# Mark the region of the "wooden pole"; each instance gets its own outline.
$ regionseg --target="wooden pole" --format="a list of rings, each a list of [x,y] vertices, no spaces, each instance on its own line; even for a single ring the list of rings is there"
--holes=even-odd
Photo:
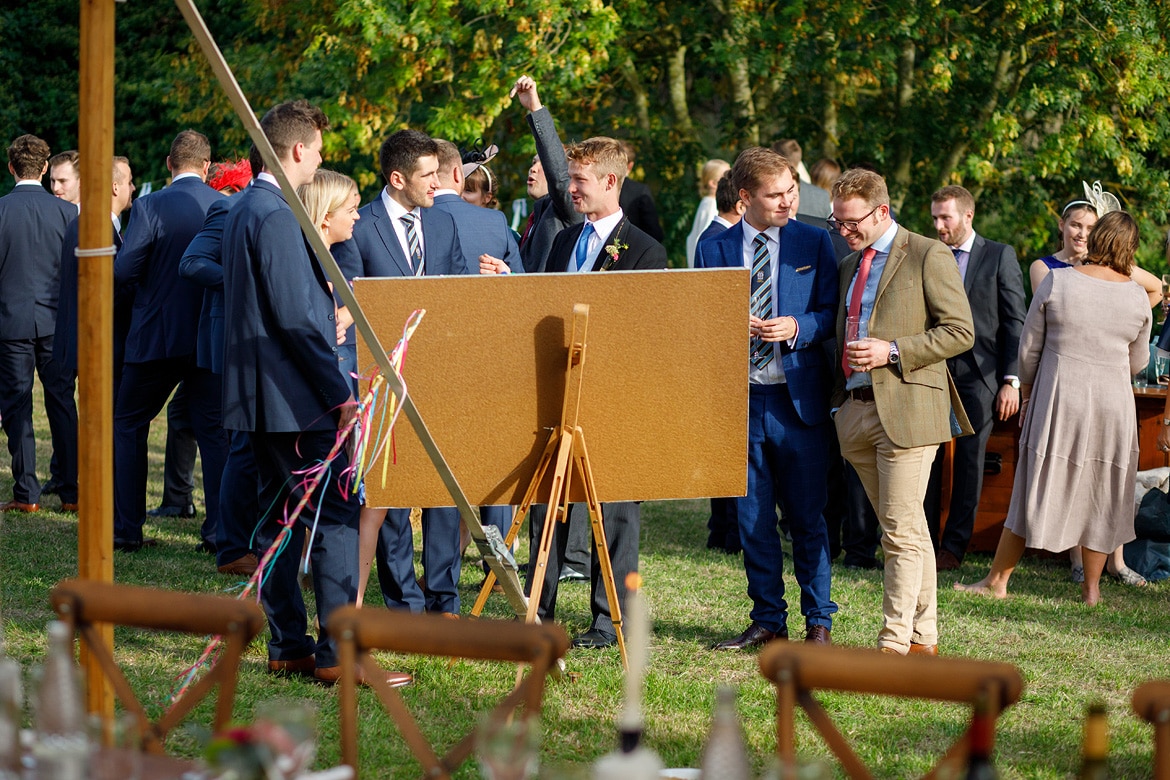
[[[111,213],[114,127],[113,105],[114,85],[115,0],[80,0],[80,50],[79,143],[82,209],[79,224],[78,359],[79,477],[78,570],[80,578],[113,582],[113,489],[112,485],[113,435],[113,257]],[[113,713],[113,692],[94,655],[83,648],[81,662],[87,676],[87,710],[110,718]],[[113,627],[109,624],[100,628],[106,648],[113,648]]]

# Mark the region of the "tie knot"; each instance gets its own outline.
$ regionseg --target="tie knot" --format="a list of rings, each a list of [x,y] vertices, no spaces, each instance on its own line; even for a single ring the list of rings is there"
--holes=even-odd
[[[872,247],[867,247],[863,252],[862,257],[862,261],[867,263],[872,262],[878,251]]]
[[[415,227],[416,220],[416,216],[413,212],[409,212],[403,215],[399,218],[409,227]]]
[[[593,224],[589,222],[585,222],[583,229],[581,234],[583,238],[587,238],[591,236],[595,231]]]
[[[766,247],[768,242],[768,238],[766,234],[761,232],[762,233],[758,233],[754,240],[754,246],[758,248],[761,247]]]
[[[963,252],[963,250],[957,247],[954,247],[950,249],[957,260]]]

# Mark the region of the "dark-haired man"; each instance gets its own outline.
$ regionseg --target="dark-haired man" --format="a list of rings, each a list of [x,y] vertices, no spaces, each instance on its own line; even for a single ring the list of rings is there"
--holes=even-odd
[[[982,488],[986,447],[995,420],[1007,420],[1019,410],[1018,347],[1026,311],[1021,270],[1013,248],[984,238],[973,230],[974,198],[964,187],[954,185],[941,188],[932,195],[931,212],[938,238],[952,250],[971,308],[975,337],[974,347],[946,361],[975,434],[956,439],[950,507],[945,529],[940,535],[940,507],[937,500],[941,495],[942,457],[937,455],[931,476],[932,495],[937,501],[926,508],[936,549],[936,568],[940,571],[957,569],[962,562],[973,531]]]
[[[210,204],[224,197],[204,184],[210,160],[210,145],[204,134],[184,129],[173,140],[166,163],[173,176],[171,186],[135,200],[122,247],[114,263],[115,288],[122,292],[134,287],[134,299],[126,341],[123,371],[114,413],[115,508],[114,545],[117,550],[134,553],[148,543],[142,532],[146,514],[146,479],[149,427],[179,383],[184,382],[189,398],[193,424],[202,459],[207,514],[201,529],[201,548],[214,550],[216,528],[219,521],[219,488],[228,442],[221,424],[221,384],[214,375],[196,365],[195,350],[203,289],[178,276],[178,264],[188,244],[200,229]]]
[[[396,277],[462,274],[469,273],[453,217],[443,209],[431,208],[439,182],[439,144],[422,132],[407,129],[396,132],[385,140],[380,151],[380,166],[386,185],[377,198],[362,208],[351,239],[333,250],[346,277]],[[416,582],[413,563],[413,540],[408,508],[366,508],[363,512],[363,526],[372,527],[382,514],[385,518],[380,525],[376,561],[384,601],[388,607],[453,614],[460,613],[458,582],[460,567],[460,517],[456,507],[424,508],[422,521],[425,592]]]
[[[746,207],[739,224],[697,247],[695,268],[748,268],[752,271],[749,336],[748,486],[745,497],[737,500],[739,530],[750,597],[753,602],[750,625],[738,636],[715,644],[714,650],[743,650],[788,637],[788,609],[781,567],[783,554],[774,506],[781,500],[792,537],[792,567],[800,588],[806,642],[831,644],[832,616],[838,609],[830,597],[831,574],[828,535],[823,513],[826,501],[831,432],[828,402],[831,375],[823,343],[830,338],[837,300],[835,259],[828,233],[793,220],[797,193],[796,169],[784,156],[758,146],[741,152],[731,170],[731,184]]]
[[[69,508],[76,509],[76,452],[77,416],[71,381],[52,358],[58,297],[60,253],[67,226],[77,215],[76,207],[51,195],[41,185],[50,153],[49,146],[40,138],[28,134],[15,139],[7,149],[8,169],[16,181],[13,191],[0,199],[0,416],[8,442],[14,483],[12,500],[0,504],[0,511],[36,512],[42,489],[36,474],[36,448],[32,420],[33,371],[40,377],[54,448],[62,468],[60,498]]]

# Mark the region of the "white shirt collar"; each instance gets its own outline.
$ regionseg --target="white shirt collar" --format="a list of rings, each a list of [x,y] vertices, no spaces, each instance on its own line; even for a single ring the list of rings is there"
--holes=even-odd
[[[741,218],[740,222],[743,226],[744,234],[744,239],[747,244],[753,243],[757,235],[763,233],[774,245],[778,246],[779,240],[780,228],[775,226],[771,226],[762,231],[758,230],[745,219]]]
[[[409,211],[389,195],[388,187],[384,187],[381,193],[382,202],[390,218],[398,220]],[[421,210],[417,207],[408,212],[411,213],[417,218],[421,216]]]
[[[458,197],[460,194],[453,189],[436,189],[433,196],[437,197],[441,195],[454,195]]]
[[[958,250],[967,252],[969,254],[971,253],[976,236],[975,231],[971,230],[966,239],[958,246],[952,248]]]
[[[41,186],[41,181],[38,179],[20,179],[16,181],[16,186],[25,185],[32,185]]]
[[[203,180],[201,175],[197,173],[191,172],[184,172],[176,175],[172,177],[171,183],[173,184],[178,181],[182,179],[194,177],[200,179],[201,181]]]
[[[617,226],[624,215],[620,207],[617,211],[610,215],[600,219],[595,222],[587,223],[592,225],[598,241],[604,241],[613,231]]]
[[[259,181],[264,181],[278,188],[279,190],[279,184],[274,175],[266,171],[262,171],[255,179]]]

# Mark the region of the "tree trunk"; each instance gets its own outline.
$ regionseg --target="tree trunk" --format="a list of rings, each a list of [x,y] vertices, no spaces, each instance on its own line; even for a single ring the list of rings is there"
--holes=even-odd
[[[822,144],[822,153],[824,157],[836,160],[840,152],[839,141],[839,124],[837,86],[834,66],[823,80],[822,128],[823,135]]]
[[[759,145],[760,141],[759,125],[757,119],[751,87],[747,61],[743,58],[736,58],[728,69],[736,115],[740,121],[740,136],[744,144],[754,146]],[[729,46],[735,47],[736,43],[730,34],[725,32],[724,37]]]
[[[647,134],[650,130],[650,123],[647,93],[638,76],[638,70],[628,52],[620,64],[621,73],[629,88],[632,96],[639,129]]]
[[[951,175],[960,164],[969,147],[969,139],[973,132],[978,132],[990,119],[998,105],[1000,95],[1011,86],[1015,80],[1011,71],[1012,57],[1010,48],[1006,48],[998,53],[995,74],[986,99],[973,119],[972,124],[958,133],[950,150],[943,162],[939,171],[938,178],[939,185],[942,186],[950,182]]]
[[[891,177],[896,187],[890,188],[898,194],[891,197],[891,204],[900,211],[910,182],[912,165],[912,136],[907,128],[909,107],[914,94],[914,69],[916,61],[916,50],[914,42],[908,39],[904,43],[898,57],[897,68],[898,80],[895,104],[895,127],[900,128],[897,134],[895,159]]]
[[[686,65],[687,45],[681,45],[668,57],[668,77],[670,98],[676,126],[683,133],[689,136],[693,133],[693,125],[690,117],[687,101],[687,88]]]

